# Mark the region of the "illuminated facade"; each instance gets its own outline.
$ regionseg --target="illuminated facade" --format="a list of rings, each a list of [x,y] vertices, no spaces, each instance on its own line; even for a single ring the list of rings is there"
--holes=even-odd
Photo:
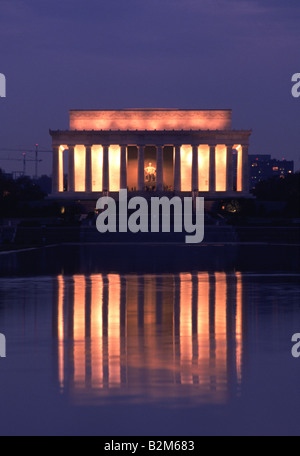
[[[50,131],[53,145],[53,184],[52,197],[59,198],[96,199],[102,192],[118,192],[121,188],[134,192],[153,191],[160,192],[172,192],[176,194],[198,192],[202,196],[210,198],[248,196],[249,190],[248,148],[251,130],[232,130],[231,122],[232,114],[231,110],[167,110],[141,109],[139,110],[93,111],[70,111],[70,129],[65,131]],[[233,151],[237,151],[236,170],[234,170]],[[63,179],[67,175],[67,184]]]

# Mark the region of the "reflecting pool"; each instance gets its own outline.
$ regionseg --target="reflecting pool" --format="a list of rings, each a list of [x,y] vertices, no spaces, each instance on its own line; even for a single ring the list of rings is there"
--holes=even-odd
[[[300,434],[298,410],[300,405],[300,361],[291,357],[292,335],[300,330],[300,274],[276,273],[194,271],[194,272],[131,274],[109,273],[65,274],[7,278],[0,278],[0,330],[7,338],[7,358],[0,360],[1,402],[0,434],[14,434],[183,435],[247,434]]]
[[[54,307],[53,338],[58,341],[57,351],[60,388],[72,397],[76,403],[100,404],[103,399],[113,401],[115,397],[123,396],[122,400],[138,403],[142,401],[168,401],[175,406],[174,399],[185,398],[194,405],[207,402],[225,403],[231,391],[237,394],[242,380],[243,345],[246,334],[243,330],[243,292],[241,275],[194,273],[196,274],[123,276],[117,274],[64,277],[60,276],[53,285],[56,307]]]

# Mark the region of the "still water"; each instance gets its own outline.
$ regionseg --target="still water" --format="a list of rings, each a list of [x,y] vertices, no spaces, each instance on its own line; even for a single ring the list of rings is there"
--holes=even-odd
[[[291,357],[292,335],[300,331],[300,275],[290,273],[202,272],[162,274],[130,274],[106,273],[4,278],[0,279],[0,330],[7,338],[7,359],[0,359],[0,434],[62,434],[137,435],[300,434],[299,414],[300,404],[300,360]]]

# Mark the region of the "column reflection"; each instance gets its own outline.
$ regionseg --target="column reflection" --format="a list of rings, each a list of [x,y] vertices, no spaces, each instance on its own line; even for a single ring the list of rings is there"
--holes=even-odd
[[[243,276],[238,273],[230,275],[223,273],[184,273],[176,275],[142,275],[122,276],[118,274],[65,277],[59,276],[55,285],[58,290],[55,313],[56,324],[53,336],[58,339],[58,380],[62,389],[85,393],[85,397],[109,396],[118,390],[128,398],[143,396],[148,398],[192,396],[197,401],[224,402],[230,394],[238,393],[242,381],[245,334],[243,308]]]
[[[192,370],[191,372],[193,355],[192,336],[192,276],[189,274],[181,274],[180,277],[180,296],[181,300],[180,307],[180,340],[181,380],[181,384],[192,383]]]
[[[74,383],[76,387],[83,387],[85,383],[86,375],[86,324],[85,305],[86,301],[85,297],[86,289],[86,282],[84,276],[73,276],[74,284],[74,302],[73,325],[74,349],[73,351],[74,355]]]
[[[109,386],[111,387],[120,385],[121,381],[121,359],[120,332],[121,328],[120,315],[120,302],[121,292],[120,276],[116,275],[109,275],[108,278],[109,293],[108,316],[108,342]]]
[[[57,315],[58,321],[58,358],[59,380],[59,384],[62,389],[64,382],[64,337],[65,333],[64,328],[64,316],[63,312],[64,308],[64,280],[62,276],[57,277],[58,293],[58,304],[57,302],[58,311]]]
[[[93,275],[91,278],[91,380],[92,388],[101,388],[103,385],[103,304],[103,279],[101,275]]]

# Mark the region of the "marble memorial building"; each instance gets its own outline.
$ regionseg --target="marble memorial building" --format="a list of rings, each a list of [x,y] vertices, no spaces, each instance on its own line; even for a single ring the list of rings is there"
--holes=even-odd
[[[184,195],[194,192],[209,199],[229,197],[247,197],[249,193],[248,158],[248,149],[251,130],[232,130],[232,110],[186,110],[164,109],[129,109],[131,110],[70,111],[70,130],[50,131],[53,145],[53,181],[52,198],[96,199],[104,192],[113,193],[125,188],[130,192],[163,192]]]

